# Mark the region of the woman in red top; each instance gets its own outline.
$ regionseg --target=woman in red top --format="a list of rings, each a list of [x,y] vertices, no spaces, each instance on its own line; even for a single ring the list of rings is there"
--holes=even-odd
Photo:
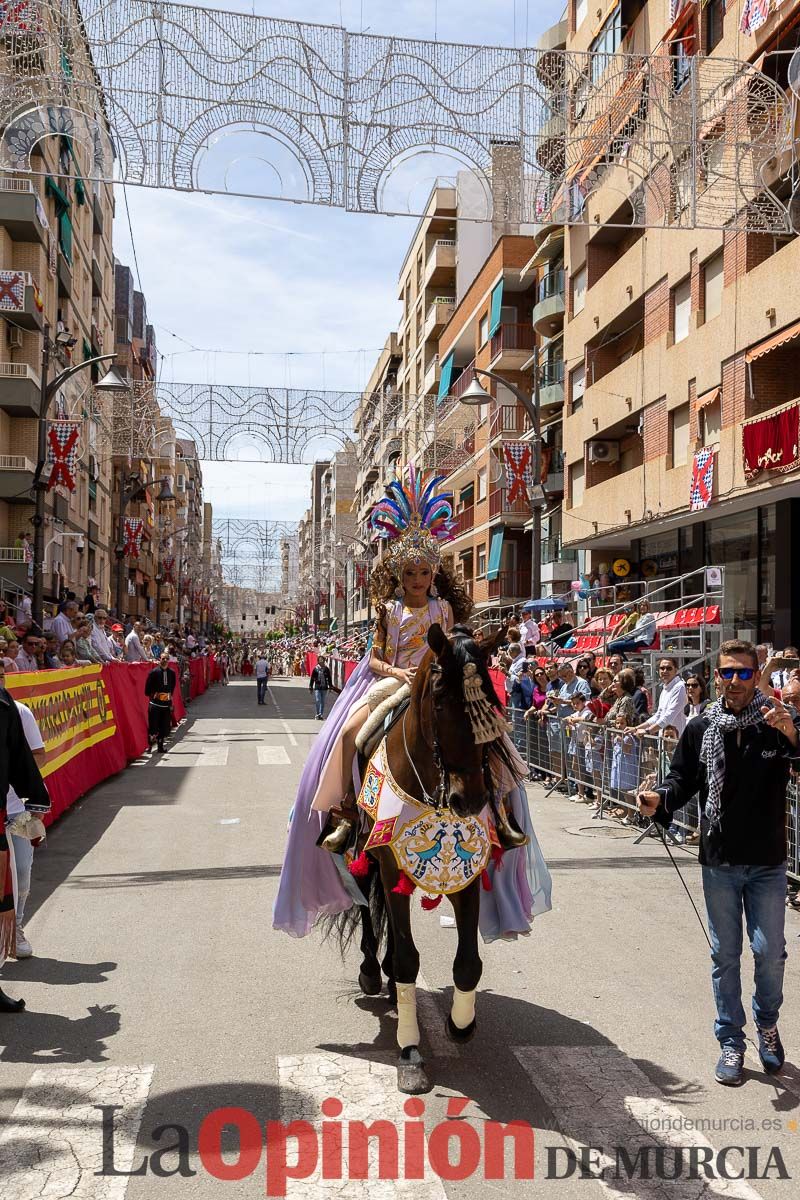
[[[587,706],[597,721],[603,721],[610,708],[614,698],[610,691],[613,680],[613,674],[608,668],[597,668],[592,682],[595,693]]]

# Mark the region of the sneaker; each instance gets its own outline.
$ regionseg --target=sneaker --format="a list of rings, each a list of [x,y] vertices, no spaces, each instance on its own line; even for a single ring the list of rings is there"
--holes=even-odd
[[[16,928],[16,956],[18,959],[31,957],[33,952],[31,944],[25,934],[24,926],[18,924]]]
[[[785,1055],[778,1031],[777,1026],[767,1027],[757,1026],[759,1042],[759,1056],[765,1071],[769,1073],[778,1073],[782,1068],[785,1061]]]
[[[722,1047],[722,1051],[715,1070],[715,1078],[717,1082],[726,1086],[739,1086],[743,1084],[744,1050],[732,1045],[726,1045]]]

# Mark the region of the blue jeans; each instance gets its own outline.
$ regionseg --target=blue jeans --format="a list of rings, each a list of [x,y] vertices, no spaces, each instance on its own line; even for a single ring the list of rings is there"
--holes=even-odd
[[[259,704],[264,703],[266,692],[268,681],[267,677],[257,678],[257,699]]]
[[[30,891],[34,847],[29,839],[11,834],[15,859],[15,870],[17,889],[16,919],[19,924],[23,923],[25,905]]]
[[[314,693],[316,716],[320,717],[324,716],[327,689],[313,688]]]
[[[648,647],[653,643],[631,636],[623,636],[608,642],[606,649],[607,653],[624,653],[630,650],[643,649]]]
[[[729,865],[702,868],[704,890],[712,948],[712,981],[717,1014],[715,1034],[720,1043],[745,1048],[744,1028],[746,1019],[742,1002],[741,965],[743,914],[755,964],[755,988],[752,1000],[753,1016],[758,1025],[769,1027],[776,1024],[783,998],[782,990],[786,957],[784,933],[786,884],[786,863],[776,867]]]

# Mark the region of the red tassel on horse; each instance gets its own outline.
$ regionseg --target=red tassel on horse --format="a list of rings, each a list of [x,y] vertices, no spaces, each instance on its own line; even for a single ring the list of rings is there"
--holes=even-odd
[[[496,869],[501,869],[504,852],[503,847],[493,845],[491,849],[491,857]]]
[[[411,881],[405,873],[401,873],[397,883],[392,889],[392,893],[410,896],[414,893],[416,885]]]
[[[424,896],[421,900],[421,906],[424,911],[433,911],[441,902],[444,897],[440,894],[436,896]]]
[[[493,886],[491,879],[487,871],[484,869],[481,874],[481,883],[483,890],[491,891]]]
[[[370,866],[370,860],[365,850],[362,850],[358,857],[353,860],[349,865],[348,869],[351,874],[356,877],[365,877],[369,874]]]

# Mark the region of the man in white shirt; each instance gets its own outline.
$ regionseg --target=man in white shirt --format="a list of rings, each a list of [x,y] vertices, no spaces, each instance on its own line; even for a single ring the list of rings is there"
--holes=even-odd
[[[34,847],[30,839],[12,833],[17,890],[16,913],[16,955],[18,959],[31,957],[33,953],[32,947],[26,936],[23,924],[24,911],[30,889]],[[30,708],[19,701],[15,701],[20,717],[25,738],[41,771],[46,754],[44,742],[36,720]],[[6,823],[10,825],[14,818],[25,811],[24,805],[13,787],[9,786],[6,804]],[[5,686],[4,669],[0,663],[0,688]]]
[[[523,618],[520,625],[521,642],[527,653],[531,653],[541,640],[541,633],[538,625],[533,616],[533,610],[526,610],[524,606],[522,612]]]
[[[677,661],[672,658],[661,658],[658,666],[661,689],[656,708],[651,717],[633,731],[636,736],[653,735],[666,728],[673,727],[679,736],[683,733],[687,720],[684,710],[687,703],[687,693],[685,683],[679,674]]]
[[[267,660],[263,651],[259,655],[255,665],[255,674],[257,685],[257,700],[259,705],[265,704],[265,698],[269,675],[269,665]]]
[[[108,615],[105,609],[97,609],[94,615],[94,619],[92,623],[91,644],[103,663],[112,661],[115,657],[110,645],[110,639],[107,631]]]
[[[35,653],[40,639],[34,633],[27,633],[24,637],[16,659],[17,668],[19,672],[35,671],[39,671],[39,663]]]
[[[76,601],[68,601],[64,606],[63,611],[54,618],[49,631],[55,634],[57,641],[57,651],[65,640],[74,638],[75,632],[75,621],[79,611],[79,607]]]
[[[140,622],[135,622],[132,629],[125,639],[125,659],[129,662],[149,661],[148,660],[140,639],[142,628]]]

